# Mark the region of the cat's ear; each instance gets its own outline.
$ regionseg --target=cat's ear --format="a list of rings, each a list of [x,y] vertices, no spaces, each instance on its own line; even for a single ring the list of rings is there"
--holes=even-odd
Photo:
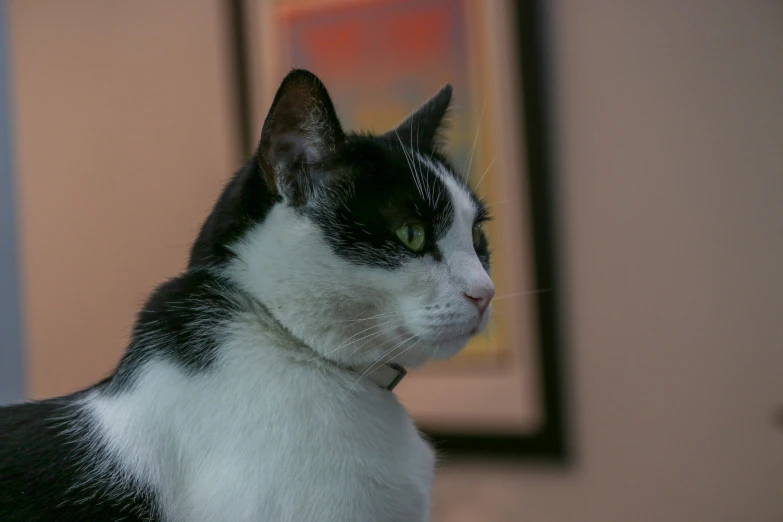
[[[328,178],[329,174],[324,164],[344,145],[345,136],[325,86],[316,76],[306,70],[294,70],[286,76],[278,90],[264,124],[257,154],[269,187],[294,204],[304,204],[317,186]]]
[[[401,142],[404,146],[416,148],[423,152],[429,152],[440,147],[440,135],[444,122],[444,118],[448,110],[452,95],[452,88],[450,84],[446,84],[440,91],[413,113],[394,129],[383,136],[389,139]]]

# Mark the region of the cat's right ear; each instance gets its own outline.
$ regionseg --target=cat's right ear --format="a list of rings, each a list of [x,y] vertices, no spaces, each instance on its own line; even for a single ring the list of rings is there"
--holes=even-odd
[[[393,130],[385,134],[384,137],[405,146],[415,147],[422,152],[429,152],[439,149],[441,144],[441,133],[452,96],[452,88],[451,84],[446,84],[429,100],[422,106],[414,112]]]
[[[286,76],[278,90],[264,124],[257,155],[267,183],[273,192],[281,194],[285,199],[295,205],[304,204],[319,184],[327,180],[329,173],[324,166],[328,159],[339,151],[345,141],[345,136],[325,86],[316,76],[306,70],[294,70]]]

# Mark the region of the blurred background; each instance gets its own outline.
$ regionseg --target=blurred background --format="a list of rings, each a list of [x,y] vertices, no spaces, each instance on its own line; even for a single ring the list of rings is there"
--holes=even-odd
[[[458,86],[451,150],[459,166],[476,150],[470,174],[497,203],[500,276],[506,291],[543,290],[534,261],[543,207],[557,298],[557,344],[541,342],[540,299],[519,299],[504,309],[491,343],[470,349],[471,356],[419,377],[400,392],[419,418],[463,434],[491,433],[475,443],[484,448],[510,434],[521,440],[519,452],[446,452],[435,486],[433,521],[783,521],[783,54],[783,1],[557,0],[530,3],[499,0],[338,0],[272,2],[263,0],[55,1],[0,0],[0,403],[65,394],[97,381],[117,363],[135,313],[155,284],[183,270],[189,245],[223,184],[254,144],[275,86],[290,65],[309,66],[331,87],[347,127],[385,128],[447,80]],[[545,426],[552,396],[541,359],[551,356],[556,349],[556,396],[564,422],[558,424],[558,451],[526,451],[523,444]],[[546,180],[546,205],[537,208],[528,179]],[[483,398],[462,407],[445,385]],[[410,31],[392,32],[394,16],[402,17]],[[449,409],[449,419],[426,417]]]

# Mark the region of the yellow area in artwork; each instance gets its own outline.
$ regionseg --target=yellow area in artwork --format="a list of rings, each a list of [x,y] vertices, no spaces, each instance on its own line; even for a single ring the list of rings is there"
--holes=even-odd
[[[454,362],[482,360],[495,363],[500,361],[507,352],[508,346],[506,333],[509,327],[504,323],[509,319],[496,313],[491,319],[486,332],[471,340],[459,355],[454,358]],[[390,103],[381,107],[373,103],[362,104],[360,101],[355,108],[355,119],[360,128],[371,121],[376,130],[393,128],[408,116],[409,108],[400,103]],[[471,170],[471,182],[474,186],[480,181],[483,195],[492,202],[500,199],[494,179],[496,175],[488,161],[485,145],[491,126],[484,122],[486,126],[482,131],[483,136],[478,139],[477,149]],[[499,208],[491,208],[496,218],[484,227],[494,251],[493,258],[493,279],[496,285],[496,295],[504,294],[506,261],[500,240],[503,215]]]
[[[472,339],[468,344],[453,360],[453,365],[461,362],[474,362],[478,360],[491,363],[498,363],[503,361],[508,354],[509,346],[509,331],[512,326],[509,322],[511,318],[506,315],[494,303],[489,322],[485,332]],[[500,296],[506,294],[506,270],[508,266],[508,260],[504,253],[499,237],[498,230],[502,225],[502,219],[501,215],[496,215],[495,220],[485,226],[485,231],[489,238],[490,246],[493,250],[492,263],[492,278],[496,288],[496,295]],[[485,179],[482,183],[482,187],[489,180]],[[497,243],[492,240],[496,238]]]
[[[506,271],[509,267],[501,240],[504,221],[502,206],[491,205],[502,200],[492,163],[492,159],[488,159],[491,140],[491,116],[485,113],[482,127],[471,166],[471,186],[479,184],[480,192],[491,206],[490,210],[494,217],[484,228],[493,250],[493,280],[496,286],[496,296],[506,293]],[[508,342],[509,318],[496,312],[491,318],[486,332],[471,340],[465,348],[453,360],[452,364],[481,361],[492,363],[500,363],[508,351]],[[360,100],[354,109],[356,123],[360,129],[375,130],[393,128],[408,116],[410,109],[403,103],[389,103],[383,106],[373,103],[362,103]],[[466,167],[458,164],[457,169]],[[368,128],[371,121],[373,129]]]

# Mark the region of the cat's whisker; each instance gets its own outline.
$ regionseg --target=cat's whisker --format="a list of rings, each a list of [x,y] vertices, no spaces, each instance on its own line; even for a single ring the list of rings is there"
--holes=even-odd
[[[371,339],[369,339],[360,346],[354,349],[349,357],[353,357],[363,348],[368,344]],[[389,342],[393,342],[398,339],[392,339],[390,340],[386,340],[382,341],[381,345]],[[433,326],[436,323],[431,321],[424,325],[427,327]],[[386,333],[395,328],[391,328],[384,331]],[[444,325],[443,330],[445,331],[446,327]],[[401,325],[396,325],[399,326]]]
[[[419,139],[418,124],[417,120],[416,146],[416,156],[421,173],[423,172],[422,155],[420,151]],[[430,183],[430,179],[428,176],[424,176],[426,186],[427,200],[434,206],[437,204],[432,201],[433,192]]]
[[[415,336],[412,335],[400,343],[382,353],[361,375],[357,378],[346,393],[347,395],[353,388],[360,381],[369,373],[384,364],[385,364],[384,357],[392,353],[395,349],[414,338]],[[417,341],[402,351],[399,355],[400,357],[412,349],[424,338],[420,336]]]
[[[416,311],[423,310],[423,308],[417,308],[413,309],[385,312],[380,314],[352,319],[346,319],[342,320],[338,319],[325,319],[309,318],[308,321],[318,321],[329,324],[333,324],[337,323],[349,325],[353,323],[363,322],[374,319],[386,317],[394,315],[399,315],[399,311]],[[269,308],[269,310],[281,310],[280,306],[275,308]]]
[[[415,119],[416,131],[416,147],[414,150],[412,143],[412,134],[411,137],[411,155],[414,159],[414,163],[418,165],[419,172],[422,172],[419,150],[419,121]],[[429,184],[427,181],[427,177],[424,177],[425,194],[429,202]]]
[[[527,296],[549,292],[552,289],[538,289],[540,290],[535,290],[520,292],[505,294],[498,296],[493,299],[493,302],[497,302],[497,301],[513,297]]]
[[[494,343],[493,345],[492,340],[491,328],[487,327],[482,334],[485,342],[489,349],[490,355],[494,356],[496,354],[492,353],[495,351]],[[490,321],[494,323],[493,319],[494,318],[490,317]]]
[[[375,361],[365,369],[353,383],[345,393],[345,397],[349,395],[351,391],[364,377],[366,375],[370,372],[378,361],[382,361],[384,357],[398,347],[409,341],[415,337],[415,335],[410,335],[397,344],[391,348],[385,351],[377,357]]]
[[[486,106],[486,95],[482,103],[482,107],[478,124],[476,130],[473,143],[467,164],[464,170],[464,181],[467,183],[470,177],[470,169],[477,142],[480,130],[483,120],[484,113]]]
[[[430,359],[434,355],[436,351],[441,345],[441,341],[439,340],[442,335],[445,331],[446,330],[446,326],[444,325],[440,330],[438,334],[433,342],[430,346],[429,351],[429,357]],[[435,344],[435,341],[437,341],[437,344]]]
[[[414,169],[410,158],[400,137],[396,129],[394,130],[395,134],[400,144],[403,153],[405,157],[414,180],[420,195],[424,197],[422,188],[419,183]]]
[[[363,332],[373,329],[382,328],[387,328],[379,332],[372,332],[360,338],[353,341],[345,340],[337,346],[324,353],[318,353],[312,358],[305,361],[306,362],[320,359],[323,360],[329,360],[328,356],[355,342],[361,341],[376,334],[380,335],[397,327],[400,325],[389,326],[392,321],[388,321],[371,327],[367,329],[363,330]],[[353,338],[358,334],[354,334]]]
[[[376,328],[383,327],[387,326],[393,323],[399,323],[405,320],[402,318],[397,319],[391,319],[382,323],[377,324],[364,329],[354,334],[347,339],[340,346],[340,347],[344,346],[357,336],[363,333]]]
[[[399,355],[400,358],[406,353],[414,348],[420,342],[424,339],[423,337],[419,337],[417,341],[407,348],[402,351]],[[384,364],[385,362],[380,357],[377,363]]]
[[[488,348],[488,352],[493,359],[497,359],[497,357],[500,351],[500,348],[496,342],[492,342],[495,340],[494,335],[494,330],[497,324],[498,324],[494,317],[489,317],[489,323],[482,334],[485,343]]]
[[[484,172],[477,183],[474,188],[475,191],[478,191],[478,189],[486,175],[494,164],[494,163],[496,159],[496,155],[488,165]]]
[[[336,347],[323,354],[320,354],[310,360],[322,359],[326,360],[328,355],[330,355],[346,347],[363,340],[372,339],[389,332],[404,324],[404,320],[396,320],[398,321],[392,321],[371,327],[362,332],[372,329],[386,327],[384,330],[377,332],[373,332],[352,341],[347,340]],[[393,325],[389,326],[391,322],[395,322]],[[355,337],[355,335],[351,337]]]
[[[425,193],[423,197],[429,202],[429,196],[427,178],[422,174],[421,170],[416,168],[417,158],[417,151],[413,147],[413,132],[410,135],[410,147],[411,163],[413,164],[414,172],[419,178],[421,184],[424,188]],[[418,139],[418,120],[416,120],[414,115],[414,120],[416,123],[416,129],[417,141]],[[419,162],[419,167],[421,166]]]
[[[358,354],[374,339],[379,336],[373,336],[363,342],[361,345],[354,347],[348,359],[355,357]],[[385,344],[392,342],[397,342],[397,337],[392,339],[382,339],[376,346],[381,347]],[[384,331],[383,333],[387,333],[397,328],[404,326],[404,322]]]
[[[367,321],[369,320],[387,317],[395,315],[399,315],[399,311],[392,311],[374,315],[355,319],[345,320],[336,320],[324,319],[323,322],[330,323],[350,324]]]
[[[353,319],[346,319],[342,320],[336,319],[325,319],[309,318],[308,321],[318,321],[329,324],[338,323],[348,325],[355,323],[362,322],[374,319],[387,317],[404,313],[411,312],[409,313],[424,312],[431,310],[425,306],[409,308],[400,308],[393,311],[386,312],[370,316]],[[281,308],[269,308],[271,309],[278,310]]]
[[[506,203],[509,200],[501,200],[497,201],[490,203],[484,205],[487,209],[500,204]]]
[[[385,351],[375,359],[375,360],[360,376],[354,383],[348,391],[353,388],[356,384],[360,380],[368,373],[379,366],[381,364],[385,364],[384,358],[400,346],[417,336],[415,335],[411,335],[391,348]],[[434,350],[442,344],[438,340],[447,329],[447,325],[443,325],[431,345],[431,350]],[[425,338],[420,336],[418,340],[415,343],[404,350],[398,355],[400,357],[409,351]]]

